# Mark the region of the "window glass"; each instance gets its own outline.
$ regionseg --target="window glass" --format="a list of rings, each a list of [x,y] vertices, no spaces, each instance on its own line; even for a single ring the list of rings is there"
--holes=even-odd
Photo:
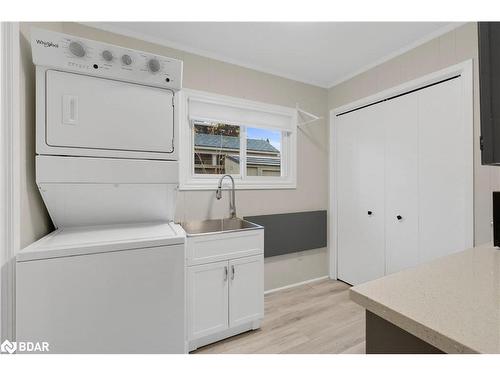
[[[281,156],[282,136],[281,131],[247,127],[246,166],[246,172],[248,176],[281,176]]]
[[[221,123],[195,123],[193,127],[194,145],[193,153],[194,163],[194,174],[210,174],[214,175],[223,174],[240,174],[240,168],[239,162],[240,152],[240,127]]]

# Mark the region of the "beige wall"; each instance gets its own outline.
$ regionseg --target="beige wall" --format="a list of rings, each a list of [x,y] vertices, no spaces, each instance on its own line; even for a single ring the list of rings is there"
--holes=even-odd
[[[20,70],[20,134],[21,138],[20,147],[20,164],[21,168],[20,179],[20,203],[21,207],[20,218],[20,242],[21,248],[28,245],[52,230],[53,226],[46,209],[42,201],[37,187],[35,182],[35,70],[32,61],[29,33],[29,26],[24,23],[20,23],[20,59],[21,63]],[[46,27],[56,31],[60,31],[61,25],[53,24]]]
[[[460,27],[356,76],[331,88],[328,94],[328,103],[329,109],[335,108],[424,75],[466,60],[473,59],[474,71],[474,166],[475,239],[476,245],[491,241],[491,190],[500,190],[500,168],[494,167],[481,166],[480,161],[479,139],[480,131],[479,100],[477,23],[468,23]]]
[[[294,107],[298,102],[303,109],[327,118],[327,90],[309,85],[214,60],[185,52],[95,29],[75,23],[45,23],[38,26],[79,36],[178,58],[184,61],[184,87],[201,90],[279,105]],[[328,201],[328,140],[325,120],[308,126],[298,132],[298,175],[297,188],[293,190],[271,190],[237,191],[238,216],[279,213],[326,209]],[[33,24],[22,23],[21,27],[22,67],[22,118],[23,146],[22,155],[23,179],[21,195],[23,200],[21,216],[23,245],[29,244],[51,230],[50,222],[36,187],[34,173],[34,109],[34,74],[29,45],[29,29]],[[327,275],[328,263],[326,249],[319,249],[266,259],[265,268],[265,288],[270,289]],[[189,191],[179,193],[176,216],[179,221],[193,219],[214,218],[228,215],[228,199],[214,200],[215,191]]]

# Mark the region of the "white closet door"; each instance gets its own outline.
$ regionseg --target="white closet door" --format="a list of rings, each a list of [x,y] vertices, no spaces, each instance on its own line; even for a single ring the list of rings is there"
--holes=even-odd
[[[466,249],[473,246],[473,188],[472,121],[467,116],[469,105],[465,100],[470,94],[466,77],[462,76],[340,116],[335,119],[336,134],[336,174],[337,242],[338,278],[352,284],[364,282],[446,255]]]
[[[418,193],[418,152],[417,95],[410,94],[385,102],[386,109],[385,113],[386,139],[386,162],[385,166],[386,182],[386,192],[385,196],[386,210],[385,226],[386,230],[386,273],[390,274],[418,264],[418,203],[417,199]]]
[[[337,267],[338,279],[354,284],[355,275],[360,272],[356,272],[357,265],[356,254],[359,253],[359,239],[358,235],[359,227],[358,221],[359,201],[359,194],[357,189],[359,172],[355,167],[358,147],[356,134],[359,133],[360,123],[358,112],[336,117],[336,174],[335,172],[336,186],[337,216],[337,259],[338,263]]]
[[[431,87],[418,92],[419,144],[419,238],[421,263],[437,257],[460,251],[472,246],[473,239],[472,204],[472,125],[464,119],[462,78],[457,78]]]
[[[372,106],[338,117],[337,129],[337,171],[336,178],[340,181],[337,185],[338,229],[338,278],[353,285],[383,276],[385,271],[384,248],[384,143],[383,114],[383,106]]]

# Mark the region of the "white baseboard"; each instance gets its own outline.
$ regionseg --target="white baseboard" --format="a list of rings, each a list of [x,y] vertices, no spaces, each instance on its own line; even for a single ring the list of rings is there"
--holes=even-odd
[[[193,340],[188,343],[189,347],[189,352],[193,351],[204,346],[239,334],[247,331],[259,329],[261,325],[263,317],[261,317],[255,320],[235,327],[229,328],[223,331]]]
[[[264,291],[264,295],[270,294],[276,292],[292,288],[300,286],[319,281],[324,280],[330,278],[328,277],[330,276],[326,275],[324,276],[299,282],[281,287],[268,290]]]

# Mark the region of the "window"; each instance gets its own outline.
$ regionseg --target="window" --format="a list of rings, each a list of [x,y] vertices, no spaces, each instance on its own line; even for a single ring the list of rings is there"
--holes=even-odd
[[[246,129],[246,139],[247,143],[246,152],[246,172],[247,176],[270,176],[281,177],[281,137],[282,135],[280,131],[271,130],[259,128],[252,128],[250,127]]]
[[[221,175],[228,174],[233,175],[238,189],[252,189],[295,188],[296,118],[295,109],[265,104],[190,90],[183,90],[180,128],[180,189],[184,190],[213,189]]]
[[[226,174],[239,175],[240,171],[239,163],[234,162],[235,158],[239,158],[240,152],[240,127],[221,123],[193,123],[193,135],[194,139],[193,146],[193,156],[194,174],[197,175],[203,174],[216,175]]]

